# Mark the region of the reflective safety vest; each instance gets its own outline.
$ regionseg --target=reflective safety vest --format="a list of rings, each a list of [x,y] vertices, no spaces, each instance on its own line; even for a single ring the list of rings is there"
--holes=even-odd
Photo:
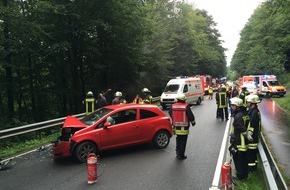
[[[228,105],[227,100],[227,93],[222,91],[221,90],[218,94],[218,99],[219,97],[218,102],[218,107],[221,108],[227,108]]]
[[[137,98],[139,99],[135,98],[132,103],[135,104],[144,104],[144,103],[142,99],[143,98]]]
[[[250,119],[248,115],[243,115],[245,116],[240,115],[240,117],[242,117],[244,125],[245,131],[243,132],[239,132],[238,134],[235,130],[235,126],[233,127],[232,128],[232,132],[230,133],[235,134],[236,139],[235,140],[234,144],[237,146],[238,150],[238,151],[242,151],[243,152],[247,151],[248,147],[248,143],[245,136],[246,136],[246,131],[247,127],[249,123]],[[241,114],[240,112],[239,114]]]
[[[208,91],[209,94],[213,94],[213,89],[210,88]]]
[[[177,135],[188,135],[189,133],[189,129],[188,131],[189,125],[189,121],[186,112],[187,104],[185,103],[175,103],[173,104],[172,105],[172,121],[174,128],[174,133]]]
[[[248,129],[246,130],[251,131],[253,132],[252,138],[253,136],[253,142],[249,142],[248,147],[248,149],[252,149],[253,150],[257,149],[259,140],[259,134],[261,130],[261,116],[259,111],[257,112],[258,116],[258,121],[256,121],[258,125],[259,126],[252,126],[252,124],[253,123],[249,122]]]

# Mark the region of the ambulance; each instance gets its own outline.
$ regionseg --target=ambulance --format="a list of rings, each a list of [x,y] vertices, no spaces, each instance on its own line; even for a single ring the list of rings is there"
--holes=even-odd
[[[180,94],[185,94],[186,98],[186,102],[190,105],[196,104],[197,105],[201,104],[201,103],[204,99],[204,89],[202,85],[201,79],[198,77],[189,77],[183,76],[185,77],[177,77],[173,79],[169,80],[160,98],[160,102],[163,109],[169,108],[168,107],[172,104],[176,102],[176,97]]]
[[[249,82],[254,82],[257,84],[258,88],[258,94],[264,96],[268,97],[277,96],[283,97],[286,93],[286,88],[280,84],[276,76],[274,75],[249,75],[247,76],[243,76],[242,79],[242,84],[251,83]]]

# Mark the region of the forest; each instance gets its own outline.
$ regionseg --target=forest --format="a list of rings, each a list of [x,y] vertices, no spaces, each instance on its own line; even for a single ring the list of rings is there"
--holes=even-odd
[[[87,92],[91,91],[96,94],[109,88],[113,90],[108,96],[110,102],[115,91],[121,91],[126,99],[130,100],[145,87],[149,88],[154,96],[159,96],[168,80],[176,76],[190,76],[208,74],[218,78],[227,75],[227,66],[225,54],[226,49],[222,45],[221,35],[216,28],[216,24],[212,16],[206,11],[195,8],[194,4],[189,4],[183,1],[170,0],[22,0],[1,0],[0,7],[0,99],[1,129],[62,117],[71,114],[83,113],[85,109],[83,102]],[[278,0],[268,0],[256,9],[254,13],[241,33],[240,42],[232,60],[230,70],[236,77],[240,75],[266,72],[276,74],[284,72],[289,62],[289,44],[290,10],[288,1]]]

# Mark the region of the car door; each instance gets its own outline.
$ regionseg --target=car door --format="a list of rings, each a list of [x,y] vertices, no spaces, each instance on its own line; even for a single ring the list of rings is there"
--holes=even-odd
[[[138,140],[141,142],[148,142],[152,140],[156,130],[159,127],[160,121],[159,115],[152,110],[142,109],[140,109],[139,112],[139,120],[136,122],[139,122],[138,126],[139,138]]]
[[[124,110],[111,115],[109,116],[114,119],[115,123],[110,126],[106,127],[103,128],[100,132],[101,141],[100,143],[101,147],[99,148],[104,149],[108,149],[116,147],[119,147],[131,144],[134,144],[138,139],[139,138],[138,133],[138,124],[136,121],[136,109],[132,109],[128,110]]]

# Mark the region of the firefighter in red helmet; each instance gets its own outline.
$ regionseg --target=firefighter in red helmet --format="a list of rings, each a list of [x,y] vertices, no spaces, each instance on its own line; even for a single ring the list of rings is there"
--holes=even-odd
[[[180,94],[177,98],[177,102],[171,105],[170,109],[169,110],[169,115],[171,116],[172,120],[174,134],[176,135],[176,156],[179,160],[183,160],[187,158],[185,154],[186,145],[187,143],[187,139],[189,132],[190,122],[192,126],[195,126],[195,118],[193,113],[190,107],[185,101],[186,101],[186,97],[184,94]]]

